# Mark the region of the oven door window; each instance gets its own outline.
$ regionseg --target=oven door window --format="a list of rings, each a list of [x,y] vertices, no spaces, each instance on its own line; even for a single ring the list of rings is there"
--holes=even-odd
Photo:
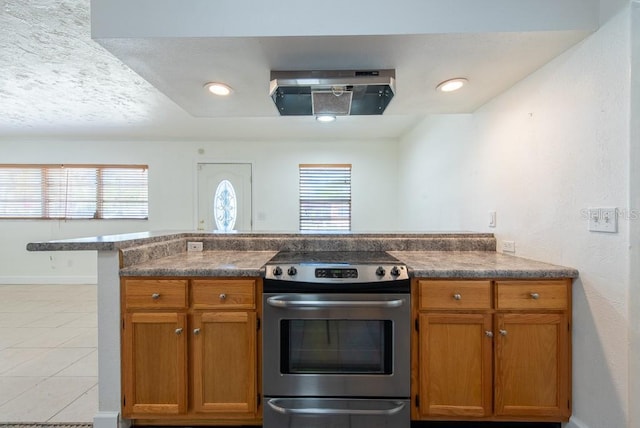
[[[296,319],[294,320],[281,320],[281,373],[286,374],[374,374],[387,375],[392,373],[392,320],[352,320]]]

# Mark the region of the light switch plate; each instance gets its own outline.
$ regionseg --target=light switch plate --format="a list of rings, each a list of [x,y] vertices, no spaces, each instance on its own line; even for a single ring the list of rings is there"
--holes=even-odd
[[[591,208],[588,210],[589,220],[588,231],[611,233],[617,233],[617,208]]]
[[[489,211],[489,225],[487,225],[491,228],[495,228],[496,226],[496,211]]]

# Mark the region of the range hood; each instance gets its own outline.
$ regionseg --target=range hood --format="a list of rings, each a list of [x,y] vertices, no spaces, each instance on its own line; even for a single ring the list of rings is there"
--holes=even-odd
[[[395,69],[355,71],[347,70],[299,71],[272,71],[270,81],[270,94],[281,116],[310,115],[333,115],[337,116],[352,115],[381,115],[384,111],[395,94]]]

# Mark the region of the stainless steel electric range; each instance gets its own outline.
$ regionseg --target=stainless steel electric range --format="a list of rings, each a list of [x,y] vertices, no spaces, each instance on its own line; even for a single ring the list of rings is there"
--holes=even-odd
[[[410,282],[406,266],[385,252],[281,252],[266,265],[263,301],[263,356],[264,428],[290,427],[295,428],[408,428],[410,424]]]

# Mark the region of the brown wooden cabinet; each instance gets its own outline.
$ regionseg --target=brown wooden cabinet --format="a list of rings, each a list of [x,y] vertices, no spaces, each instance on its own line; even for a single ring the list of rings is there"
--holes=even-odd
[[[491,341],[485,337],[485,331],[491,331],[491,314],[461,314],[426,312],[419,315],[420,336],[419,341],[420,368],[419,385],[419,419],[431,416],[478,417],[491,415],[492,391],[492,352]]]
[[[153,422],[172,421],[199,421],[214,424],[260,424],[258,409],[258,339],[257,329],[258,309],[256,304],[259,287],[259,279],[172,279],[122,278],[123,331],[122,343],[123,417]]]
[[[257,405],[257,344],[255,280],[207,280],[192,280],[192,307],[199,309],[192,314],[193,396],[194,411],[198,413],[220,414],[229,417],[256,417]]]
[[[560,420],[568,420],[571,412],[570,394],[571,364],[571,338],[570,331],[571,309],[571,280],[521,280],[519,281],[495,281],[496,328],[495,355],[495,414],[499,416],[512,417],[532,416]]]
[[[162,279],[146,280],[131,279],[123,282],[122,360],[123,364],[123,413],[131,417],[135,415],[172,415],[181,414],[186,411],[187,360],[186,321],[187,299],[186,301],[187,281]]]
[[[413,419],[470,420],[502,420],[567,421],[570,415],[570,306],[571,280],[536,280],[500,281],[478,280],[415,280],[413,289],[416,327],[413,337]]]
[[[124,403],[129,415],[166,414],[180,414],[186,412],[186,379],[187,375],[185,330],[186,326],[186,314],[172,312],[161,313],[126,313],[124,323],[123,358],[127,372],[124,377]]]

